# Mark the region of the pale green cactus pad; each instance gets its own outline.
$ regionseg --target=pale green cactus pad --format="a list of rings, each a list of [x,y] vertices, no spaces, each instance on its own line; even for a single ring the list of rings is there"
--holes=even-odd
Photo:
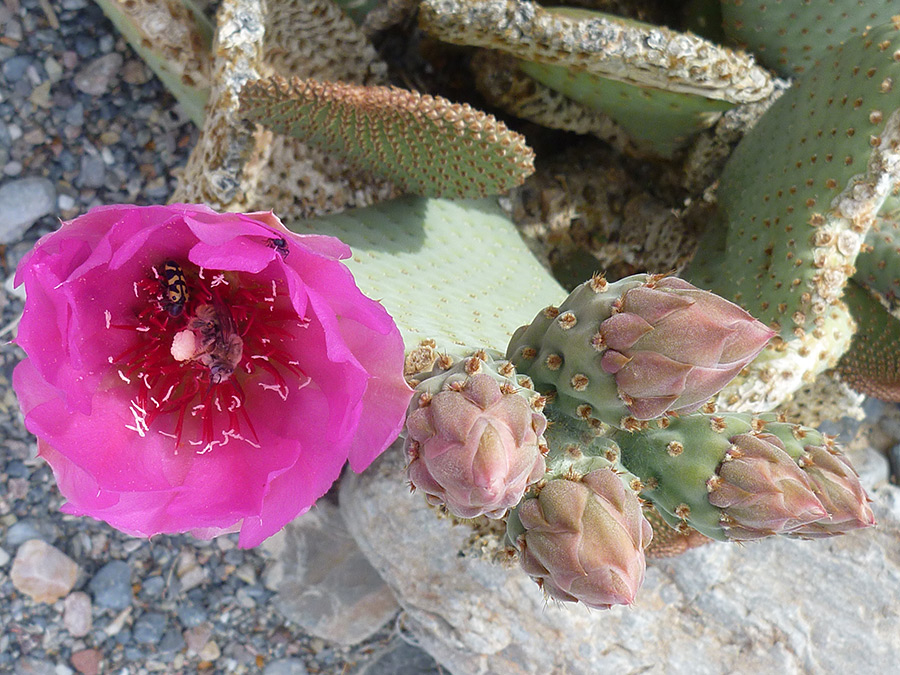
[[[286,224],[295,232],[327,234],[338,237],[353,248],[353,258],[347,262],[362,292],[381,301],[400,327],[408,349],[425,339],[436,339],[439,348],[455,351],[488,348],[503,351],[514,330],[539,308],[562,300],[566,293],[541,266],[526,247],[513,224],[502,214],[495,200],[455,201],[410,196],[349,212]]]
[[[129,2],[122,0],[95,0],[104,13],[178,101],[195,124],[202,125],[204,117],[204,107],[209,96],[210,52],[213,30],[209,21],[191,0],[141,0]]]
[[[509,130],[494,118],[463,104],[454,104],[444,99],[390,87],[366,87],[342,83],[320,82],[295,78],[289,81],[277,76],[248,83],[241,92],[241,112],[246,118],[340,156],[355,167],[391,181],[405,190],[419,195],[456,198],[468,198],[500,193],[523,182],[533,170],[533,153],[522,136]]]
[[[831,0],[827,2],[804,0],[721,0],[723,27],[727,38],[747,50],[753,52],[762,63],[784,76],[791,77],[803,72],[818,60],[829,58],[840,43],[859,35],[869,26],[876,26],[890,20],[900,9],[894,0]]]
[[[710,228],[686,277],[695,283],[737,302],[788,340],[821,330],[831,307],[837,306],[866,233],[900,175],[900,89],[900,63],[894,55],[900,47],[900,29],[889,23],[851,40],[837,50],[834,57],[807,71],[768,111],[734,151],[722,175],[718,194],[720,222]]]
[[[453,0],[425,0],[419,17],[423,28],[446,42],[501,50],[522,59],[519,68],[540,83],[608,116],[625,129],[642,147],[669,157],[692,133],[712,125],[721,113],[737,104],[761,100],[773,91],[772,79],[751,58],[717,46],[698,37],[597,12],[564,8],[545,10],[532,2]]]
[[[842,380],[858,392],[887,401],[900,401],[900,321],[889,313],[878,300],[852,281],[847,286],[845,298],[858,324],[858,328],[850,347],[840,360],[837,370]]]

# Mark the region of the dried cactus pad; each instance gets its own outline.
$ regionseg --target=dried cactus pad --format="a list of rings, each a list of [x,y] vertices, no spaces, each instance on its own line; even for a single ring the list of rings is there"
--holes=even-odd
[[[761,62],[784,76],[793,76],[803,72],[819,59],[826,58],[840,43],[872,26],[889,21],[898,11],[896,0],[831,0],[827,2],[812,2],[804,0],[721,0],[724,31],[727,37],[743,48],[754,53]]]
[[[204,108],[209,94],[210,50],[212,39],[212,27],[202,13],[188,0],[97,0],[97,4],[183,107],[195,124],[201,126],[204,119]]]
[[[546,10],[535,3],[519,0],[424,0],[420,10],[420,22],[427,31],[447,42],[497,49],[508,52],[524,60],[561,66],[629,83],[738,103],[744,103],[763,99],[772,92],[773,84],[765,70],[755,65],[751,57],[718,46],[696,36],[606,15],[573,10]]]
[[[289,80],[276,76],[268,79],[249,82],[241,92],[241,112],[247,118],[279,132],[296,137],[316,147],[340,155],[352,166],[389,180],[409,192],[425,196],[456,198],[471,198],[500,193],[523,182],[533,171],[533,153],[519,134],[511,131],[494,118],[467,105],[391,87],[372,87],[297,79]]]

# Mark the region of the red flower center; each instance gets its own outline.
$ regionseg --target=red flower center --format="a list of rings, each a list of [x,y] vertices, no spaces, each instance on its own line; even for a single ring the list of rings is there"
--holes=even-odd
[[[184,441],[201,455],[234,439],[258,445],[258,437],[246,408],[245,388],[251,377],[261,387],[275,392],[286,402],[292,387],[300,388],[309,382],[287,346],[297,329],[308,325],[308,319],[298,317],[284,289],[279,295],[279,281],[271,280],[268,285],[245,273],[209,270],[169,260],[152,269],[146,278],[135,284],[136,308],[135,324],[114,325],[107,311],[107,327],[131,331],[136,335],[133,345],[110,360],[123,383],[138,390],[130,402],[134,423],[128,427],[143,437],[152,429],[175,440],[176,454]]]

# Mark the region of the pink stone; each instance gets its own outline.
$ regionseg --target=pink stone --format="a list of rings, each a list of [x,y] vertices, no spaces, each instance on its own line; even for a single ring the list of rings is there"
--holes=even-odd
[[[103,657],[102,653],[98,650],[94,649],[85,649],[72,653],[71,663],[81,675],[98,675],[100,671],[100,663]]]
[[[74,586],[81,570],[76,562],[54,547],[41,540],[33,539],[21,544],[13,563],[10,576],[15,588],[38,602],[52,603],[68,594]]]

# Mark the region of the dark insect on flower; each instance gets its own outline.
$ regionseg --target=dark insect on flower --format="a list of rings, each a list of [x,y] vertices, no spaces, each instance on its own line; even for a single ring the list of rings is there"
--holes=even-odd
[[[226,381],[234,372],[240,362],[243,351],[243,342],[236,330],[234,320],[228,308],[222,301],[198,306],[195,317],[190,321],[189,327],[199,336],[199,351],[193,358],[209,368],[211,384],[219,384]]]
[[[282,238],[270,238],[267,240],[268,246],[276,250],[283,258],[287,258],[289,251],[286,239]]]
[[[176,317],[182,313],[185,305],[189,298],[189,294],[183,270],[180,265],[172,260],[167,260],[164,264],[162,272],[165,289],[165,307],[171,316]]]

